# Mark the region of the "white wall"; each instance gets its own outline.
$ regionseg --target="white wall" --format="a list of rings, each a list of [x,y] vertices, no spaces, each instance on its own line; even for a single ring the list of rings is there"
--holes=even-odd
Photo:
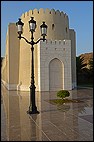
[[[61,61],[64,68],[63,80],[64,84],[63,83],[62,89],[67,90],[71,90],[72,88],[72,82],[71,65],[71,42],[72,41],[68,40],[63,41],[65,40],[59,41],[60,40],[55,41],[47,40],[47,42],[45,42],[41,41],[38,45],[38,85],[36,89],[38,91],[49,91],[49,65],[50,61],[56,58]]]

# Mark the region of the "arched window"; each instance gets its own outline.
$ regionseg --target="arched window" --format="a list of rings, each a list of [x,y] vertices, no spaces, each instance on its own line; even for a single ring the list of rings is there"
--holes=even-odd
[[[66,34],[68,31],[67,26],[66,28]]]
[[[54,24],[52,24],[52,30],[54,30]]]

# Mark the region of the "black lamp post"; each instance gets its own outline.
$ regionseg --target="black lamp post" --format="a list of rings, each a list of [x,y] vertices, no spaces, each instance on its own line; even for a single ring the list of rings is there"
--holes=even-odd
[[[37,109],[35,102],[35,88],[36,88],[34,84],[34,60],[33,53],[34,49],[33,45],[36,44],[41,40],[45,41],[46,40],[45,37],[47,34],[47,26],[44,21],[43,24],[40,26],[41,30],[41,36],[43,36],[43,38],[40,38],[38,41],[34,42],[33,32],[34,33],[35,32],[36,24],[36,20],[35,22],[32,16],[31,19],[29,22],[29,26],[31,34],[31,41],[30,42],[24,37],[20,35],[23,33],[23,27],[24,23],[20,21],[22,20],[19,18],[19,20],[16,24],[18,28],[18,36],[19,34],[18,38],[20,39],[23,38],[27,43],[31,45],[32,59],[31,75],[31,79],[30,92],[30,104],[28,112],[30,114],[40,113],[39,112]]]

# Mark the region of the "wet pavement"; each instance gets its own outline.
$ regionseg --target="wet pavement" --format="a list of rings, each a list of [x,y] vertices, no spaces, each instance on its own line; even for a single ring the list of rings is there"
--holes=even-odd
[[[1,141],[93,141],[93,89],[87,89],[81,88],[70,91],[70,99],[77,99],[82,101],[79,103],[67,103],[60,106],[49,103],[49,100],[58,98],[56,96],[56,92],[36,92],[36,104],[37,108],[40,113],[38,114],[33,114],[31,115],[27,114],[27,113],[29,106],[29,99],[30,97],[29,92],[12,91],[8,91],[2,84],[1,88],[1,92],[2,96],[1,101]]]

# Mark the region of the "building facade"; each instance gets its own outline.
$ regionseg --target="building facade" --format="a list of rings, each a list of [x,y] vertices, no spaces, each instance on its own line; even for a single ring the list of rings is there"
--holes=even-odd
[[[40,26],[44,20],[48,27],[46,40],[45,42],[41,41],[36,45],[34,47],[34,71],[36,91],[56,91],[61,89],[66,90],[70,90],[76,87],[76,37],[74,29],[70,29],[69,26],[69,22],[68,15],[65,13],[59,11],[59,10],[55,11],[54,9],[50,10],[49,9],[43,10],[45,9],[39,9],[41,10],[34,9],[22,14],[21,19],[23,23],[24,21],[23,32],[23,36],[25,36],[29,41],[31,37],[29,30],[29,24],[28,22],[32,16],[35,20],[37,25],[36,29],[34,33],[34,40],[37,41],[40,37]],[[8,90],[17,90],[28,91],[30,90],[29,85],[30,87],[31,77],[31,52],[30,45],[27,44],[23,39],[19,40],[18,37],[17,32],[17,28],[15,23],[11,23],[8,25],[8,29],[6,37],[6,50],[5,57],[2,64],[2,72],[1,70],[2,78],[2,83],[6,86]]]

